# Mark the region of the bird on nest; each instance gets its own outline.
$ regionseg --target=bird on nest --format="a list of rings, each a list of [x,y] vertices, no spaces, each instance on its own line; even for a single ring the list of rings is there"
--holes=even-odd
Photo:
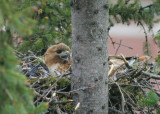
[[[61,75],[61,74],[70,70],[72,59],[71,60],[70,48],[66,45],[63,43],[59,43],[61,44],[54,45],[48,48],[44,55],[44,61],[48,68],[51,75],[54,76]]]

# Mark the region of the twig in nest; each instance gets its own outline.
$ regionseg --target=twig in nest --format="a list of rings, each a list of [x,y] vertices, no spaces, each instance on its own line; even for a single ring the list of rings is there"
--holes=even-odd
[[[110,70],[108,71],[108,75],[109,77],[112,72],[114,67],[112,63]]]
[[[118,114],[124,114],[124,112],[122,112],[113,108],[109,107],[109,111],[110,110]]]
[[[69,100],[61,101],[55,101],[53,100],[49,102],[50,105],[57,104],[64,104],[68,103],[73,102],[73,100]]]
[[[35,94],[39,97],[45,99],[46,101],[50,101],[50,98],[45,97],[43,96],[39,93],[35,91]]]
[[[150,78],[156,79],[160,79],[160,75],[158,75],[150,73],[144,71],[140,72],[145,76],[149,77]]]
[[[135,74],[137,70],[132,69],[130,70],[124,74],[120,75],[121,76],[116,76],[116,79],[114,81],[116,82],[120,80],[120,79],[124,79],[125,78],[130,77],[134,74]]]
[[[39,77],[31,86],[30,84],[30,88],[34,88],[35,84],[39,82]]]
[[[115,83],[118,87],[121,94],[122,100],[122,111],[125,112],[124,109],[125,103],[126,103],[123,92],[122,91],[118,83],[116,81]]]
[[[75,108],[75,112],[80,106],[80,102],[78,102]]]
[[[135,102],[134,101],[128,93],[123,89],[122,90],[127,96],[130,100],[131,102],[131,104],[130,103],[128,104],[133,105],[136,106]],[[128,103],[127,101],[126,103]],[[134,106],[132,106],[132,107],[133,107]]]
[[[59,80],[63,77],[69,75],[70,73],[66,74],[64,74],[59,77],[60,78],[55,81],[57,82],[54,82],[47,92],[44,92],[42,96],[44,96],[44,98],[48,96],[48,95],[56,85]],[[33,103],[35,104],[42,98],[37,98],[37,100]]]
[[[123,55],[122,53],[121,55],[123,61],[124,61],[127,68],[129,69],[133,68],[128,64],[128,62]]]

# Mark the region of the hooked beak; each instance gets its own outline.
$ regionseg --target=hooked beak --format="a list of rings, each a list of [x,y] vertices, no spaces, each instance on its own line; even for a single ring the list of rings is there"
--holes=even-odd
[[[69,51],[62,51],[59,55],[63,62],[66,63],[69,61],[70,53]]]

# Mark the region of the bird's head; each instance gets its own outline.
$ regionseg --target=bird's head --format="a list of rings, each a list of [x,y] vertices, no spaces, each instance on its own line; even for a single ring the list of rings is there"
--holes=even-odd
[[[70,60],[70,48],[66,45],[64,43],[60,43],[60,44],[49,47],[45,55],[45,58],[51,62],[53,61],[54,62],[61,63],[65,64],[66,63]]]
[[[70,57],[70,52],[67,50],[57,50],[56,52],[58,56],[59,59],[60,57],[60,61],[64,62],[62,63],[67,63],[69,61]]]

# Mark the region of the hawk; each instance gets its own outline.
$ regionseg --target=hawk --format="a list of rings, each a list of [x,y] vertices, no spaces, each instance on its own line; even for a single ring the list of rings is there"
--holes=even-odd
[[[48,68],[50,73],[52,76],[56,76],[61,74],[70,70],[72,60],[71,59],[70,48],[66,45],[63,43],[59,43],[61,44],[54,45],[48,48],[45,54],[44,55],[44,61]]]

